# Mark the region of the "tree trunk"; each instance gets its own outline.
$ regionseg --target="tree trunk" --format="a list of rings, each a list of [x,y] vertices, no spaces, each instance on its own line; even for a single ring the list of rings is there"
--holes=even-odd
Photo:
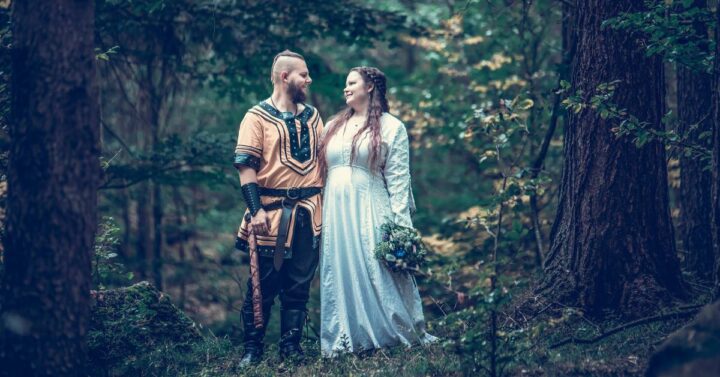
[[[122,213],[123,232],[122,241],[120,244],[120,252],[122,256],[124,261],[131,260],[130,246],[131,234],[131,202],[130,198],[129,189],[125,188],[120,190],[119,195],[121,197],[122,209],[121,207]]]
[[[713,180],[712,197],[713,227],[712,231],[714,242],[714,249],[716,261],[715,268],[715,282],[714,299],[720,299],[720,104],[717,103],[720,101],[720,59],[715,58],[714,69],[714,108],[713,149],[713,161],[712,174]],[[720,41],[720,26],[716,27],[715,38],[716,42]],[[716,43],[715,57],[720,56],[720,43]],[[716,9],[718,25],[720,25],[720,7]]]
[[[172,190],[175,208],[176,224],[177,228],[175,238],[178,245],[178,252],[180,268],[175,270],[175,280],[180,282],[180,294],[178,300],[178,308],[184,310],[187,297],[187,284],[188,278],[187,273],[189,265],[187,258],[186,246],[187,238],[185,227],[186,222],[189,217],[189,209],[187,205],[184,201],[181,193],[179,187],[173,187]]]
[[[140,86],[144,92],[143,97],[147,99],[144,103],[139,103],[145,121],[150,140],[150,145],[148,146],[153,154],[159,151],[160,135],[160,109],[163,101],[162,94],[164,90],[164,79],[165,75],[160,74],[160,88],[156,87],[155,68],[153,59],[149,58],[145,66],[145,81],[140,84]],[[151,194],[152,208],[152,225],[150,265],[152,278],[155,285],[158,290],[163,290],[163,277],[162,272],[163,262],[162,255],[163,237],[162,226],[163,214],[161,184],[156,179],[151,179],[148,184],[149,188],[147,192]],[[160,62],[161,67],[165,67],[164,63]]]
[[[163,290],[163,275],[162,270],[164,261],[162,252],[163,248],[163,243],[164,237],[162,225],[163,217],[163,206],[161,185],[155,181],[151,181],[153,189],[153,230],[154,234],[153,239],[153,247],[152,270],[153,280],[157,289],[161,291]]]
[[[574,0],[562,3],[562,52],[560,66],[558,74],[558,89],[561,82],[568,79],[569,66],[572,61],[574,53],[573,14],[572,9],[576,6]],[[551,115],[548,128],[540,152],[538,156],[533,164],[530,177],[536,180],[544,166],[544,162],[551,142],[554,135],[561,112],[564,113],[561,109],[561,93],[556,93],[554,97]],[[541,229],[537,193],[535,192],[530,195],[530,204],[534,231],[536,240],[535,257],[536,264],[540,267],[544,266],[543,257],[544,250],[543,239]],[[566,123],[566,117],[563,115],[563,122]]]
[[[660,304],[684,292],[674,242],[669,210],[664,147],[659,143],[652,143],[638,149],[629,138],[616,139],[610,129],[616,126],[614,121],[600,118],[596,111],[587,108],[576,114],[570,114],[564,133],[564,164],[557,215],[551,231],[551,245],[545,266],[545,274],[538,291],[553,300],[581,308],[590,315],[601,315],[603,311],[610,310],[632,317],[652,312]],[[628,0],[588,0],[577,3],[574,12],[575,53],[571,70],[573,93],[581,89],[587,102],[598,84],[622,79],[611,101],[654,127],[660,127],[664,108],[663,68],[660,58],[648,58],[636,37],[625,32],[600,27],[603,21],[620,13],[643,10],[643,2]]]
[[[679,229],[683,247],[686,251],[687,259],[687,268],[701,278],[709,281],[713,275],[714,258],[712,238],[707,236],[711,231],[711,214],[707,209],[711,204],[712,171],[704,170],[704,162],[698,159],[681,155],[680,160],[680,180],[679,201],[681,225]],[[712,76],[704,72],[695,72],[686,67],[678,65],[677,75],[678,97],[679,134],[689,133],[689,141],[697,143],[701,143],[710,147],[710,142],[698,139],[701,133],[712,130],[713,123],[710,112],[712,111]],[[702,23],[697,23],[694,31],[701,36],[707,36],[707,32]],[[704,9],[708,6],[706,0],[695,0],[693,6]],[[697,128],[691,131],[690,126],[697,123]]]
[[[4,278],[0,314],[2,321],[0,357],[0,374],[14,376],[82,376],[87,351],[84,342],[89,314],[91,279],[91,257],[97,222],[97,188],[100,182],[99,120],[93,44],[94,26],[94,2],[85,0],[61,0],[51,1],[13,1],[12,102],[6,233],[4,240],[6,272]]]
[[[151,274],[152,258],[153,232],[152,233],[151,196],[152,192],[149,182],[141,182],[136,189],[137,201],[137,207],[136,211],[138,220],[137,227],[136,249],[137,263],[137,270],[141,281],[147,279]]]

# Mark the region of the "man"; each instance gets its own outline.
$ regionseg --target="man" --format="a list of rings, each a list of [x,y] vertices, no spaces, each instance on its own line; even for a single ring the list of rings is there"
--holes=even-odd
[[[264,333],[275,297],[279,294],[281,303],[281,327],[280,358],[303,358],[300,342],[306,315],[306,306],[309,296],[309,288],[319,261],[319,244],[321,225],[321,198],[322,176],[317,167],[316,145],[324,125],[316,109],[304,103],[308,87],[312,82],[305,60],[300,54],[286,50],[275,56],[270,76],[274,87],[272,96],[249,110],[241,122],[235,154],[234,165],[239,171],[243,196],[248,208],[238,233],[237,248],[246,251],[256,245],[262,302],[262,325],[254,325],[252,277],[248,279],[248,289],[242,309],[245,353],[240,363],[241,368],[255,364],[262,359]]]

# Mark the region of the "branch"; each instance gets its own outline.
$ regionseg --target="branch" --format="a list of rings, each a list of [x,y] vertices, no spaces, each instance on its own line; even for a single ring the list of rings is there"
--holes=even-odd
[[[152,125],[142,116],[134,103],[132,102],[123,82],[122,78],[120,77],[120,73],[118,73],[117,68],[113,64],[109,64],[110,68],[115,78],[116,78],[117,84],[123,96],[122,96],[138,120],[142,123],[152,128]]]
[[[123,148],[124,149],[135,159],[137,159],[137,157],[134,153],[119,135],[111,129],[107,123],[102,119],[100,121],[105,130],[114,138],[118,141]]]
[[[121,189],[128,188],[143,181],[151,179],[156,177],[160,174],[168,171],[194,166],[186,162],[180,162],[179,164],[171,165],[158,168],[154,170],[150,169],[143,175],[128,182],[124,180],[123,181],[127,183],[122,184],[110,185],[114,178],[112,177],[106,182],[101,185],[98,189]]]
[[[585,339],[570,337],[549,346],[548,349],[553,349],[569,343],[578,344],[589,344],[594,343],[609,336],[629,328],[645,324],[656,321],[663,320],[668,318],[689,316],[695,314],[705,304],[700,304],[694,306],[686,307],[686,310],[682,310],[669,313],[642,318],[616,327],[594,338],[589,339]]]

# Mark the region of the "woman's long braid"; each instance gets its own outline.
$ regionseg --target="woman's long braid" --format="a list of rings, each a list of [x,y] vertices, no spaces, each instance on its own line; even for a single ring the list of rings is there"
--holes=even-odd
[[[369,93],[369,101],[366,120],[363,126],[356,134],[353,138],[351,153],[351,163],[354,162],[357,151],[357,143],[366,130],[370,129],[370,157],[369,161],[371,168],[377,172],[380,168],[377,163],[380,154],[381,134],[381,128],[380,119],[383,113],[388,111],[388,102],[386,96],[386,78],[383,72],[374,67],[356,67],[349,70],[359,73],[366,84],[372,84],[373,88]],[[348,121],[354,114],[354,110],[350,107],[348,107],[332,117],[328,124],[329,128],[325,135],[320,142],[318,148],[319,168],[323,175],[327,173],[327,163],[326,159],[327,145],[329,141]]]
[[[383,72],[378,69],[374,67],[362,67],[359,69],[364,69],[366,73],[365,74],[369,80],[373,85],[375,89],[371,94],[378,94],[374,96],[379,100],[379,103],[383,112],[387,112],[389,108],[386,96],[386,77]]]

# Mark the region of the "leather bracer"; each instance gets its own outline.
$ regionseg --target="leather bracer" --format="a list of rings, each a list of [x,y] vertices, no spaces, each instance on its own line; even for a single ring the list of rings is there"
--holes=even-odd
[[[262,204],[260,198],[258,189],[259,187],[257,183],[249,183],[247,184],[241,185],[242,193],[248,209],[251,215],[255,216],[260,209],[262,208]]]

